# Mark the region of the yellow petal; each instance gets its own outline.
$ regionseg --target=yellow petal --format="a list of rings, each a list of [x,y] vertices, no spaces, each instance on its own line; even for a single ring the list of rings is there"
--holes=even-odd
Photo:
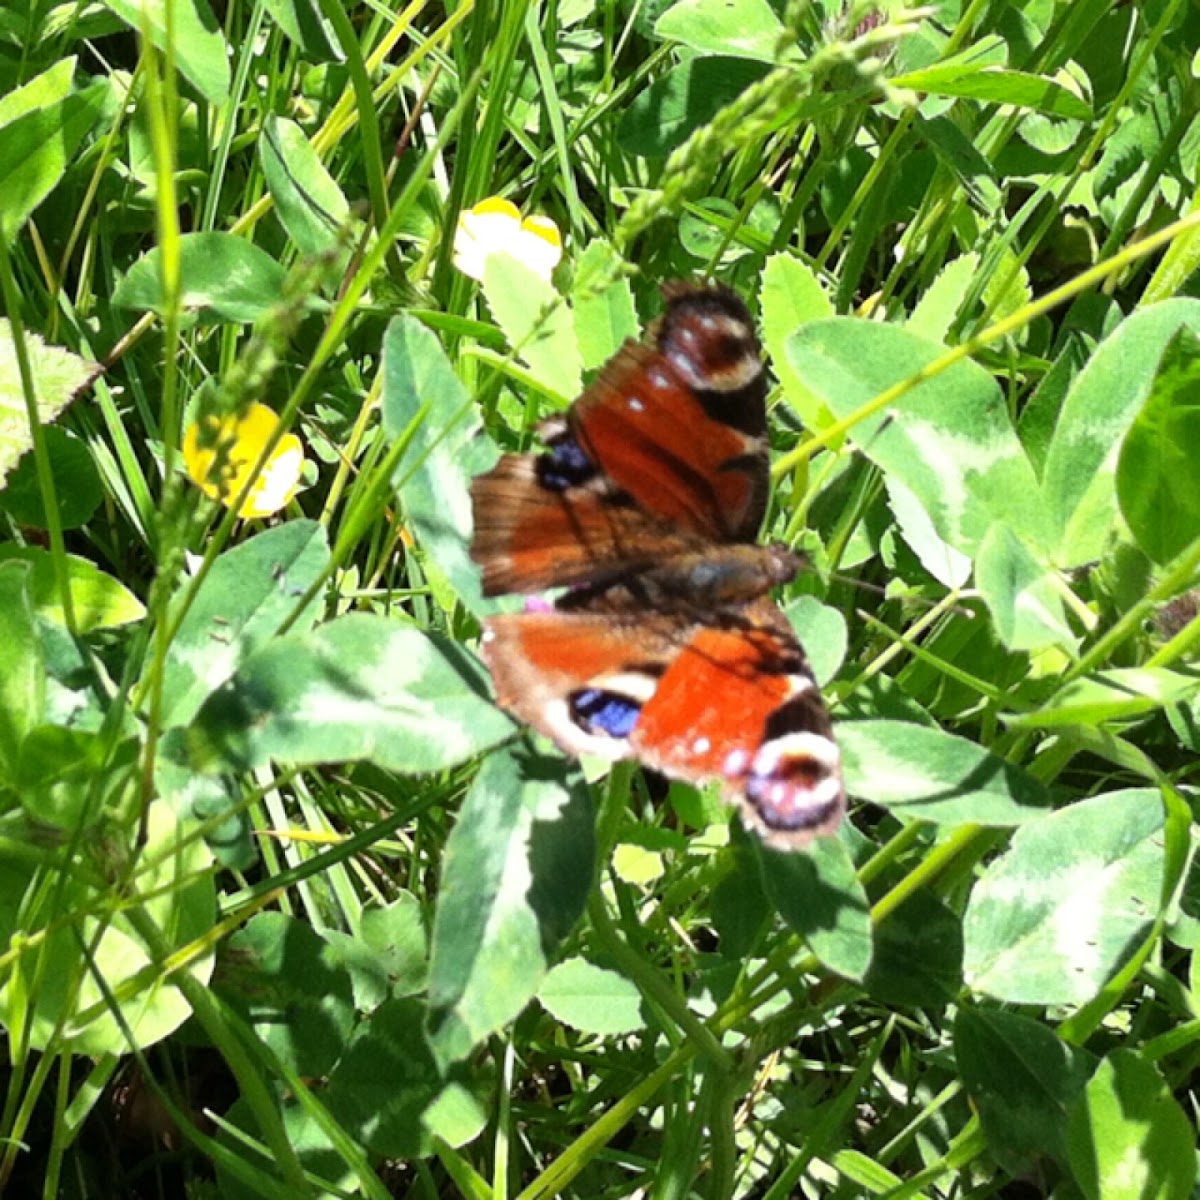
[[[554,269],[562,258],[562,250],[561,241],[548,238],[544,231],[535,231],[529,228],[527,221],[511,245],[506,247],[507,251],[544,279],[549,280]],[[557,227],[547,218],[540,218],[554,228],[557,236]]]
[[[182,447],[185,467],[190,477],[205,493],[227,505],[245,486],[250,471],[278,424],[276,413],[265,405],[254,402],[242,416],[207,417],[203,425],[194,423],[186,429]],[[289,433],[279,440],[239,510],[240,517],[262,517],[278,511],[294,497],[304,463],[303,447],[297,435]]]
[[[522,220],[522,228],[543,238],[552,245],[562,249],[562,238],[558,227],[552,219],[544,215],[534,214]]]
[[[515,220],[519,220],[519,209],[510,201],[497,195],[485,199],[473,206],[470,212],[477,214],[505,214]]]

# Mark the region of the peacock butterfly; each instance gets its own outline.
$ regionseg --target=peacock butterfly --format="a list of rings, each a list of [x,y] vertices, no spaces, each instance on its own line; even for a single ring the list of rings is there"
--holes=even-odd
[[[551,607],[487,618],[482,649],[501,704],[571,753],[635,759],[670,776],[695,783],[716,779],[749,826],[774,847],[791,850],[837,828],[845,807],[839,756],[830,719],[801,645],[768,590],[793,578],[801,562],[786,546],[754,544],[769,498],[766,384],[751,316],[738,295],[722,285],[676,282],[663,288],[667,306],[644,344],[628,340],[566,413],[539,426],[547,449],[537,454],[507,455],[472,484],[475,535],[470,554],[481,567],[485,595],[565,588]]]

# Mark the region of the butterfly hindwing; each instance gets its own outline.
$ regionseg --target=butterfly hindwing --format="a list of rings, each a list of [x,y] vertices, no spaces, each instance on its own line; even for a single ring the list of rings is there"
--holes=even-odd
[[[580,457],[574,450],[562,453],[554,443],[541,455],[504,455],[491,471],[475,479],[471,489],[475,527],[472,555],[481,566],[485,595],[538,591],[553,587],[594,583],[662,560],[703,544],[665,521],[654,518],[596,470],[571,469]]]
[[[690,628],[676,617],[637,613],[628,607],[624,612],[550,611],[499,615],[486,620],[482,652],[493,678],[499,703],[573,754],[589,753],[614,760],[633,756],[628,737],[642,706],[656,689],[659,678],[686,641]]]
[[[747,607],[736,620],[721,626],[690,621],[685,614],[561,611],[504,615],[488,619],[483,649],[501,704],[572,754],[588,753],[615,759],[633,757],[670,776],[699,784],[717,780],[728,799],[739,806],[745,821],[773,845],[789,849],[837,826],[844,804],[837,751],[829,718],[802,650],[781,612],[772,602],[763,599]]]

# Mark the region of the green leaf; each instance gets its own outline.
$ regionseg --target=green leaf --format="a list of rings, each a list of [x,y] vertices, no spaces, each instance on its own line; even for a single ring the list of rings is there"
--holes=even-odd
[[[1075,649],[1077,639],[1067,619],[1060,585],[1054,572],[1047,570],[1008,526],[998,523],[990,529],[979,549],[976,565],[976,584],[992,614],[996,632],[1009,651],[1031,651],[1054,645]]]
[[[94,975],[98,972],[119,1005],[124,1025],[137,1045],[150,1046],[180,1027],[191,1011],[159,955],[142,941],[130,914],[157,927],[170,950],[180,949],[210,933],[217,913],[210,855],[190,822],[181,822],[167,805],[153,804],[148,809],[147,840],[140,848],[140,867],[114,912],[107,880],[92,888],[73,870],[47,907],[25,864],[0,863],[0,891],[13,898],[14,908],[0,910],[0,939],[8,946],[15,935],[23,948],[0,971],[0,1020],[11,1030],[15,1004],[29,1003],[28,1044],[37,1049],[65,1045],[77,1053],[90,1056],[127,1053],[129,1046],[123,1027],[109,1009]],[[208,983],[214,964],[210,953],[191,960],[185,968],[199,983]],[[107,862],[107,870],[120,870],[117,861]]]
[[[615,1035],[633,1032],[645,1028],[646,1022],[642,1010],[642,997],[633,983],[615,971],[597,966],[582,958],[576,957],[562,961],[548,972],[537,992],[537,999],[558,1021],[581,1032],[603,1035]]]
[[[596,279],[608,279],[622,267],[621,261],[609,244],[602,241],[593,241],[584,249],[577,264],[571,293],[574,317],[574,326],[582,367],[589,369],[598,368],[617,352],[627,339],[639,337],[639,323],[628,278],[620,277],[596,290]]]
[[[1051,79],[997,66],[975,66],[953,61],[947,61],[894,77],[890,82],[891,86],[937,95],[977,99],[1080,120],[1089,120],[1092,115],[1091,106],[1068,88]]]
[[[588,793],[576,771],[559,757],[540,757],[521,745],[490,755],[472,785],[446,848],[441,894],[434,925],[429,987],[431,1035],[438,1060],[444,1064],[463,1059],[477,1044],[515,1018],[536,993],[548,968],[547,955],[581,914],[594,874],[593,818]]]
[[[326,568],[330,559],[325,530],[315,521],[297,520],[266,530],[218,556],[171,642],[165,665],[162,695],[162,725],[185,724],[193,719],[205,697],[228,679],[242,663],[266,643],[294,611],[297,600]],[[294,623],[299,630],[310,627],[323,601],[316,595]]]
[[[1068,1152],[1075,1179],[1087,1200],[1185,1200],[1192,1196],[1197,1173],[1194,1123],[1177,1102],[1158,1069],[1134,1050],[1115,1049],[1100,1065],[1070,1112]]]
[[[1056,156],[1063,155],[1078,143],[1086,126],[1083,121],[1026,110],[1016,125],[1016,135],[1025,143],[1043,156]],[[1068,228],[1074,218],[1073,214],[1063,212],[1062,229]],[[1067,199],[1067,203],[1074,202],[1075,196],[1073,192]],[[1068,243],[1064,237],[1060,244],[1064,249]]]
[[[1014,315],[1030,302],[1032,294],[1028,268],[1009,246],[1004,246],[996,258],[987,277],[982,296],[993,320],[1000,320]]]
[[[1015,1159],[1015,1172],[1031,1166],[1027,1160],[1045,1154],[1066,1163],[1068,1108],[1076,1101],[1095,1065],[1094,1056],[1065,1042],[1043,1024],[1024,1015],[992,1009],[960,1007],[953,1028],[955,1056],[961,1079],[978,1111],[991,1151],[1004,1161]]]
[[[164,735],[155,763],[154,784],[159,796],[177,812],[191,817],[204,824],[204,840],[222,867],[244,872],[258,861],[259,853],[247,811],[246,799],[239,781],[232,773],[216,775],[204,774],[196,770],[189,756],[185,728],[175,726]]]
[[[833,422],[830,410],[806,384],[800,374],[791,365],[785,349],[787,340],[794,331],[807,322],[835,316],[835,309],[820,281],[808,265],[788,254],[776,254],[768,259],[763,272],[760,298],[763,341],[788,403],[811,430],[818,430]]]
[[[353,985],[355,1004],[359,1010],[369,1011],[390,997],[404,997],[424,991],[426,983],[427,942],[420,900],[411,892],[401,891],[391,903],[363,911],[359,929],[352,934],[330,929],[324,930],[324,937],[337,952],[350,974]]]
[[[942,342],[952,326],[973,283],[980,256],[976,253],[968,253],[947,262],[922,296],[905,325],[908,330],[933,342]]]
[[[974,363],[964,360],[911,388],[888,410],[860,422],[852,433],[863,452],[887,474],[900,480],[921,501],[942,540],[973,557],[993,521],[1005,522],[1035,547],[1052,541],[1036,477],[1011,424],[1006,404],[992,376]],[[947,351],[900,328],[850,317],[808,323],[787,341],[786,354],[792,368],[839,418],[847,417],[890,387],[917,375]]]
[[[349,614],[311,632],[278,637],[248,660],[205,701],[187,734],[193,767],[200,770],[249,770],[276,761],[298,765],[363,759],[406,774],[445,770],[512,735],[512,723],[488,700],[482,669],[457,644],[422,632],[398,621],[367,614]]]
[[[931,37],[928,30],[909,41],[902,42],[898,49],[898,60],[907,65],[907,55],[914,54],[920,70],[931,70],[952,77],[968,75],[986,68],[1002,67],[1007,64],[1010,51],[1003,38],[997,34],[987,33],[969,42],[965,49],[946,56],[947,43],[944,37]]]
[[[926,509],[908,487],[893,476],[885,480],[889,505],[896,520],[897,528],[904,541],[916,555],[922,566],[931,576],[947,587],[962,588],[970,577],[972,564],[970,558],[949,544],[939,536]]]
[[[535,379],[546,389],[568,399],[576,396],[582,388],[582,365],[572,314],[564,299],[550,283],[512,255],[502,252],[489,255],[484,264],[483,288],[490,310],[517,355],[529,368]]]
[[[708,899],[713,931],[717,936],[722,957],[735,969],[741,969],[743,960],[755,952],[759,937],[767,921],[773,919],[772,906],[766,897],[760,853],[761,841],[735,825],[733,835],[733,869],[727,871],[712,890]]]
[[[863,985],[873,999],[883,1004],[908,1007],[940,1007],[954,1000],[962,988],[962,932],[960,918],[942,900],[924,891],[914,894],[875,928],[874,954]]]
[[[1103,153],[1088,177],[1096,210],[1111,224],[1121,224],[1126,206],[1131,206],[1127,220],[1138,225],[1151,215],[1157,194],[1163,198],[1169,193],[1160,192],[1166,179],[1145,180],[1159,156],[1177,152],[1186,155],[1194,151],[1173,141],[1180,135],[1172,127],[1185,101],[1181,78],[1159,78],[1160,88],[1146,89],[1123,110],[1121,121],[1116,123],[1104,141]],[[1138,196],[1138,187],[1144,181],[1156,184]]]
[[[1118,306],[1106,297],[1085,294],[1077,299],[1065,317],[1058,333],[1062,347],[1054,357],[1053,363],[1023,407],[1018,418],[1018,432],[1039,476],[1044,475],[1045,463],[1066,396],[1076,377],[1095,351],[1097,344],[1117,328],[1124,316]]]
[[[87,445],[72,433],[51,424],[44,429],[43,442],[54,482],[60,526],[65,530],[75,529],[89,521],[103,501],[104,494],[99,474]],[[42,529],[49,528],[34,456],[27,451],[5,483],[0,495],[0,510],[7,512],[22,525]]]
[[[14,780],[20,746],[27,733],[41,721],[45,706],[46,684],[46,669],[34,619],[34,611],[30,593],[29,564],[17,561],[0,562],[0,780],[11,786]]]
[[[782,606],[787,617],[804,648],[814,675],[820,684],[824,685],[832,679],[844,660],[848,641],[848,633],[845,619],[839,611],[831,606],[823,604],[813,596],[801,595],[785,602]]]
[[[73,831],[94,824],[115,812],[127,811],[136,801],[139,744],[132,736],[115,749],[108,734],[42,723],[30,731],[20,747],[16,783],[22,806],[32,819],[43,826]]]
[[[78,632],[86,633],[99,628],[111,628],[140,620],[145,614],[145,608],[137,598],[117,580],[101,571],[91,561],[72,555],[66,555],[68,584],[71,593]],[[51,552],[32,546],[21,547],[11,544],[0,544],[0,561],[15,560],[31,563],[30,587],[33,604],[39,613],[60,624],[66,623]]]
[[[256,1033],[290,1070],[305,1076],[326,1076],[345,1050],[356,1019],[350,974],[335,950],[320,937],[308,923],[283,912],[259,912],[229,939],[217,991],[254,1028]]]
[[[706,196],[692,203],[680,216],[678,237],[680,246],[685,253],[703,265],[714,261],[731,262],[742,256],[742,250],[725,245],[728,232],[742,226],[748,236],[753,237],[753,226],[748,213],[743,224],[738,207],[732,201],[716,196]]]
[[[284,268],[266,252],[244,238],[224,232],[185,233],[179,240],[181,287],[180,302],[184,310],[199,310],[214,321],[238,324],[251,323],[273,306],[279,303],[286,274]],[[113,292],[112,303],[119,307],[163,313],[160,267],[161,250],[156,247],[135,262]]]
[[[1063,729],[1061,744],[1065,751],[1068,747],[1074,754],[1092,754],[1118,767],[1131,777],[1156,783],[1161,775],[1161,770],[1141,748],[1126,738],[1119,736],[1108,727],[1073,724]]]
[[[488,1123],[489,1111],[475,1094],[478,1089],[476,1081],[463,1071],[463,1082],[452,1081],[443,1088],[430,1104],[423,1117],[423,1122],[439,1140],[439,1146],[459,1147],[476,1139]]]
[[[373,955],[375,962],[386,969],[393,994],[400,995],[424,987],[427,961],[427,941],[421,905],[415,896],[407,892],[400,892],[392,902],[386,905],[369,908],[363,913],[358,938],[360,944]]]
[[[356,1131],[354,1136],[377,1155],[409,1159],[431,1152],[433,1131],[428,1126],[428,1110],[445,1085],[424,1032],[425,1004],[416,999],[394,999],[386,1001],[356,1027],[346,1051],[330,1075],[322,1101],[344,1129]]]
[[[1149,306],[1179,295],[1185,287],[1189,279],[1200,267],[1200,233],[1194,225],[1172,239],[1161,256],[1152,278],[1143,292],[1142,298],[1145,305]],[[1193,61],[1193,73],[1200,69],[1200,51]]]
[[[52,421],[80,390],[89,384],[99,371],[99,366],[57,346],[47,345],[38,335],[25,331],[24,338],[29,359],[36,410],[43,422]],[[7,320],[0,319],[0,486],[19,460],[33,446],[23,387],[12,336],[12,328]]]
[[[0,128],[7,125],[18,116],[59,103],[72,93],[78,61],[75,56],[69,56],[58,61],[20,86],[13,88],[0,97]]]
[[[1162,800],[1155,789],[1134,789],[1098,795],[1032,823],[1017,833],[1008,851],[988,867],[971,895],[964,922],[966,949],[964,973],[972,989],[1017,1004],[1076,1004],[1088,1001],[1140,946],[1160,908],[1164,873]]]
[[[300,126],[291,121],[272,114],[265,119],[258,146],[264,174],[282,223],[297,248],[304,254],[316,254],[336,246],[350,215],[350,206],[337,183],[329,173]]]
[[[334,31],[322,13],[318,0],[265,0],[264,7],[288,37],[297,44],[305,61],[319,63],[341,62],[345,57],[337,41]]]
[[[989,216],[998,210],[1003,200],[1003,193],[997,180],[994,166],[970,138],[949,116],[943,115],[923,118],[919,114],[916,119],[916,129],[924,138],[939,160],[953,175],[975,208]],[[940,341],[947,331],[917,327],[910,321],[910,329]],[[978,257],[972,253],[945,265],[960,270],[965,259]]]
[[[1084,679],[1075,680],[1056,692],[1051,701],[1031,713],[1005,718],[1010,728],[1050,728],[1073,725],[1096,726],[1109,721],[1134,719],[1159,709],[1192,701],[1200,687],[1200,679],[1163,668],[1114,668]]]
[[[848,792],[888,808],[901,818],[915,818],[945,824],[972,822],[992,826],[1013,826],[1042,817],[1051,800],[1038,780],[965,738],[899,721],[842,722],[837,728]]]
[[[1120,444],[1150,392],[1163,352],[1182,326],[1200,332],[1200,301],[1180,298],[1142,309],[1123,322],[1101,345],[1076,380],[1062,406],[1047,455],[1043,476],[1046,503],[1060,538],[1055,563],[1065,570],[1099,559],[1111,537],[1117,514],[1115,479]]]
[[[708,123],[723,108],[767,73],[768,68],[760,63],[732,57],[707,57],[684,63],[657,79],[651,86],[633,97],[617,129],[617,141],[623,151],[643,157],[664,157],[684,142],[697,128]]]
[[[478,568],[469,557],[472,523],[468,478],[486,469],[495,453],[485,440],[476,436],[480,423],[473,401],[457,377],[435,335],[412,316],[403,315],[391,320],[384,336],[381,409],[384,432],[391,438],[411,437],[411,441],[392,475],[409,524],[423,549],[472,611],[482,606]]]
[[[658,19],[654,32],[661,38],[676,41],[706,55],[725,55],[756,60],[770,64],[775,62],[785,29],[766,0],[680,0]]]
[[[6,97],[0,115],[0,236],[10,243],[34,211],[56,187],[76,159],[80,145],[96,126],[113,121],[119,105],[113,88],[104,81],[78,92],[62,95],[62,77],[74,67],[74,59],[66,59]]]
[[[1116,484],[1122,513],[1139,546],[1155,563],[1166,563],[1200,536],[1200,338],[1186,326],[1173,337],[1164,352],[1148,396],[1124,438],[1117,467]]]
[[[161,52],[167,49],[167,3],[172,3],[170,26],[174,34],[173,59],[181,74],[215,107],[220,107],[228,99],[230,83],[229,50],[218,23],[206,0],[103,0],[104,4],[139,36],[147,35],[151,43]]]
[[[841,838],[817,838],[804,853],[785,853],[760,847],[764,882],[767,895],[789,926],[805,938],[813,952],[832,971],[848,979],[862,980],[871,961],[872,935],[867,894],[855,876],[855,869]]]
[[[260,1152],[262,1132],[257,1118],[244,1098],[240,1098],[222,1114],[221,1129],[217,1142],[220,1148],[212,1157],[222,1200],[295,1200],[297,1190],[282,1182],[275,1162]],[[305,1169],[324,1181],[340,1180],[349,1188],[352,1177],[344,1146],[335,1147],[335,1138],[345,1139],[345,1133],[331,1129],[332,1119],[324,1110],[318,1117],[311,1102],[307,1103],[294,1094],[283,1094],[278,1101],[278,1115],[288,1143]]]

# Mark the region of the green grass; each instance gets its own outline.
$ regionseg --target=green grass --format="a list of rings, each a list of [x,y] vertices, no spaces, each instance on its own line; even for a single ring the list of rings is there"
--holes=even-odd
[[[922,13],[748,0],[638,5],[290,6],[154,7],[152,17],[117,2],[0,13],[0,280],[6,317],[0,384],[0,1016],[5,1033],[0,1189],[19,1197],[981,1197],[1190,1197],[1195,1185],[1197,1016],[1190,807],[1200,710],[1193,658],[1200,535],[1195,193],[1200,129],[1192,60],[1200,19],[1187,3],[942,6]],[[813,567],[781,595],[824,683],[846,759],[852,817],[839,837],[792,856],[765,851],[715,798],[621,765],[597,778],[519,730],[491,704],[476,648],[485,602],[469,555],[468,481],[567,404],[596,366],[659,311],[661,281],[704,275],[734,285],[755,312],[771,369],[774,498],[763,534],[803,548]],[[186,428],[242,414],[257,401],[304,443],[301,490],[276,516],[244,521],[190,482],[182,460]],[[451,261],[456,214],[493,194],[557,221],[566,247],[552,285],[502,257],[475,283]]]

